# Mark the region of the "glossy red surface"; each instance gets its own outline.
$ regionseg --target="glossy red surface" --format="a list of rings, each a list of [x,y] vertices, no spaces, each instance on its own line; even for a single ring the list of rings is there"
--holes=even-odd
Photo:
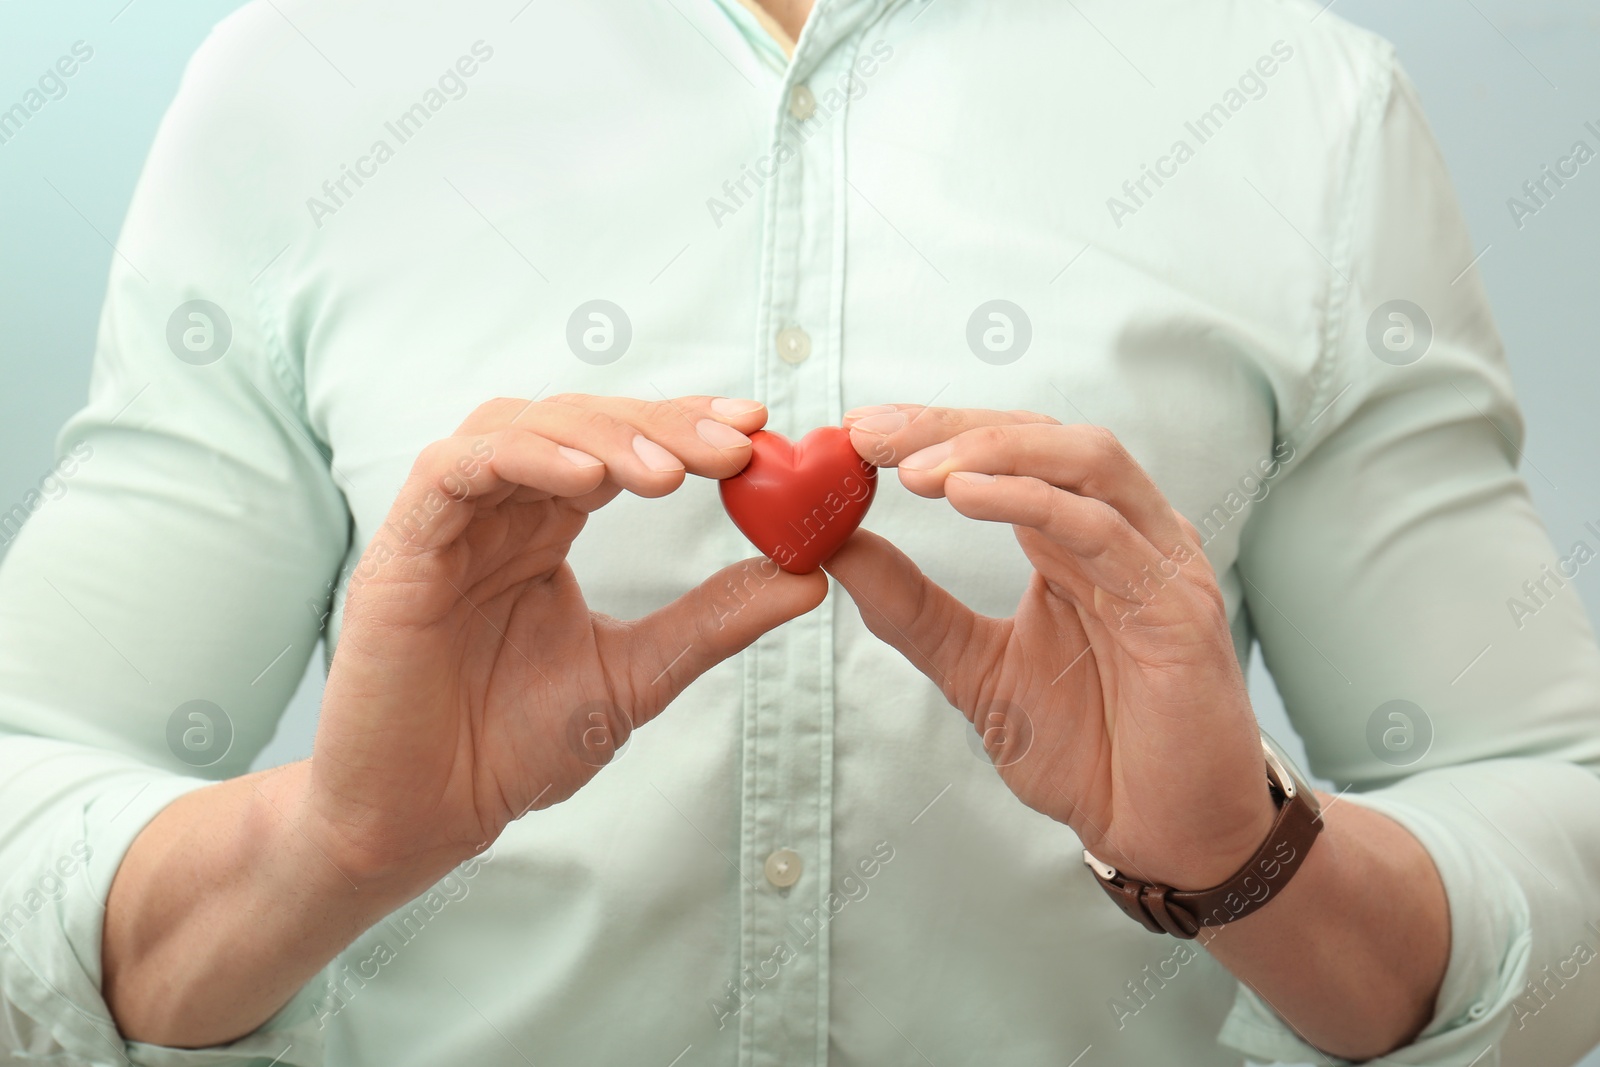
[[[720,481],[721,500],[734,523],[755,546],[786,571],[798,574],[814,571],[842,546],[863,520],[875,493],[878,470],[859,456],[844,428],[832,426],[815,429],[795,444],[776,432],[758,431],[751,435],[753,450],[751,461],[739,475]]]

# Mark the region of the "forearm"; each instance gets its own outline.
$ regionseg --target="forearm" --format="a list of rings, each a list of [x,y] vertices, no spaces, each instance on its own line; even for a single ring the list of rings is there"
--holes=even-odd
[[[304,815],[311,765],[307,761],[242,777],[190,793],[163,810],[135,840],[116,873],[108,898],[103,937],[103,993],[124,1038],[177,1047],[205,1047],[235,1040],[259,1027],[356,936],[426,886],[415,879],[373,878],[336,861]]]
[[[1268,1002],[1307,1042],[1330,1054],[1362,1062],[1411,1042],[1433,1016],[1435,1000],[1449,959],[1451,939],[1448,903],[1443,885],[1427,851],[1410,833],[1383,814],[1324,796],[1324,828],[1299,871],[1274,902],[1234,924],[1201,933],[1201,940],[1216,959]]]

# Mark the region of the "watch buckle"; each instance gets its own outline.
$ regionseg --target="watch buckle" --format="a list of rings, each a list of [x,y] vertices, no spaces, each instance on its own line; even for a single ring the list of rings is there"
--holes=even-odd
[[[1118,875],[1116,868],[1098,859],[1086,848],[1083,852],[1083,862],[1100,878],[1106,881],[1114,881]]]

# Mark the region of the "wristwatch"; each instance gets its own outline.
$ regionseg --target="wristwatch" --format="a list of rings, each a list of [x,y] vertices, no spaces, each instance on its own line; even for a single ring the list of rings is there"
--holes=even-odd
[[[1263,732],[1261,738],[1270,793],[1279,811],[1262,847],[1230,879],[1211,889],[1184,891],[1131,878],[1084,850],[1083,859],[1101,885],[1122,910],[1153,933],[1167,933],[1182,939],[1194,939],[1202,928],[1221,926],[1253,913],[1275,898],[1302,864],[1322,827],[1321,807],[1314,791],[1282,749]]]

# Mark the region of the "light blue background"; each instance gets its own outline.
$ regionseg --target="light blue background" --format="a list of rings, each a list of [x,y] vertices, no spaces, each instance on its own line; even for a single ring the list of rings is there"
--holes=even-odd
[[[1555,543],[1565,550],[1600,513],[1594,406],[1600,387],[1595,338],[1600,325],[1600,159],[1590,163],[1535,216],[1515,226],[1506,201],[1579,138],[1600,144],[1583,122],[1600,123],[1600,7],[1587,0],[1336,0],[1330,11],[1392,39],[1421,94],[1458,186],[1512,363],[1529,430],[1524,470]],[[78,39],[92,45],[95,57],[0,152],[0,513],[10,509],[51,468],[55,431],[84,398],[94,334],[114,241],[148,145],[189,55],[216,21],[240,4],[235,0],[0,0],[0,111],[14,103]],[[320,661],[315,661],[261,766],[279,763],[308,754],[320,691]],[[1269,679],[1257,667],[1251,681],[1259,712],[1270,730],[1296,748]],[[1594,618],[1600,603],[1600,586],[1589,568],[1572,583]],[[1600,1067],[1598,1052],[1583,1067]]]

